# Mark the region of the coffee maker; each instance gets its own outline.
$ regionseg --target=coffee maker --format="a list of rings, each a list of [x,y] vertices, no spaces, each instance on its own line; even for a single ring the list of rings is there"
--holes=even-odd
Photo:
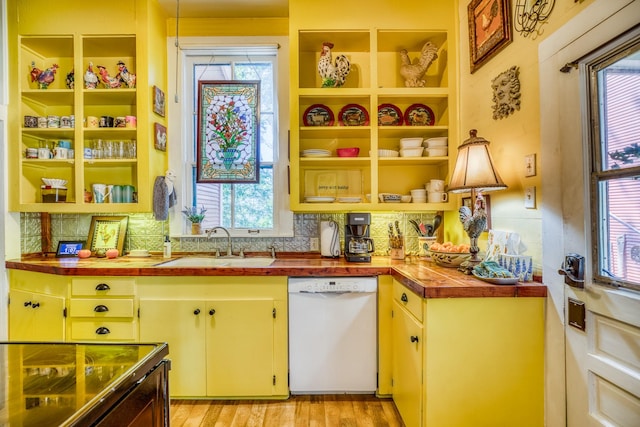
[[[346,260],[350,262],[371,262],[371,255],[374,251],[374,242],[369,236],[369,228],[371,221],[371,213],[347,213],[345,223],[345,245],[344,252]]]

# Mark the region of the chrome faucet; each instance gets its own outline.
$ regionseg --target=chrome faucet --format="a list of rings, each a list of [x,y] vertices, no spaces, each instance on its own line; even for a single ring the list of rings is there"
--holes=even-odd
[[[233,252],[231,238],[229,231],[225,228],[221,226],[217,226],[212,228],[205,231],[208,237],[209,238],[210,238],[212,233],[216,233],[218,229],[219,229],[225,232],[227,236],[227,248],[226,255],[228,256],[232,256]],[[220,256],[218,252],[216,252],[216,256]]]

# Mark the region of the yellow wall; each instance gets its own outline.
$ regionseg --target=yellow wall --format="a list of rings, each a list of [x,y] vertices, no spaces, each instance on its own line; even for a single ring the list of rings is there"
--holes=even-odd
[[[519,232],[528,249],[527,254],[534,256],[535,274],[540,274],[542,258],[541,235],[542,231],[541,214],[544,192],[541,186],[541,173],[544,168],[544,160],[540,155],[540,108],[539,93],[541,84],[538,73],[538,44],[592,2],[588,0],[576,3],[572,0],[557,0],[548,22],[542,26],[540,35],[531,35],[526,38],[512,29],[512,42],[473,74],[470,73],[467,7],[469,1],[459,1],[460,79],[460,127],[461,141],[467,138],[469,129],[478,129],[478,134],[491,142],[490,148],[500,174],[509,188],[504,191],[490,192],[491,200],[492,229]],[[493,108],[491,80],[514,65],[519,67],[521,90],[520,110],[506,118],[496,120],[492,118]],[[464,236],[455,212],[450,212],[446,218],[449,225],[445,238],[454,241],[463,240]],[[524,155],[537,154],[537,175],[533,177],[524,177]],[[531,186],[536,186],[536,209],[524,209],[524,188]],[[484,249],[486,245],[481,243],[480,248]],[[454,146],[450,140],[450,147]]]

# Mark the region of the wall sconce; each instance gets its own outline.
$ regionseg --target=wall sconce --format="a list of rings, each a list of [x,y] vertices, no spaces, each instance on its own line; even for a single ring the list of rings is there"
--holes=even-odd
[[[507,188],[495,168],[489,148],[489,141],[477,135],[477,130],[471,129],[469,138],[459,147],[456,162],[448,188],[449,192],[458,193],[471,192],[472,210],[464,206],[460,208],[460,219],[470,239],[470,258],[460,265],[459,270],[467,274],[472,274],[473,267],[482,261],[477,256],[479,249],[477,243],[479,236],[485,229],[487,219],[484,200],[481,191],[501,190]]]
[[[531,2],[528,0],[516,0],[514,15],[515,18],[514,27],[517,32],[521,33],[524,38],[534,32],[540,34],[536,27],[548,19],[555,5],[555,0],[535,0]],[[530,3],[534,3],[529,6],[527,5]]]

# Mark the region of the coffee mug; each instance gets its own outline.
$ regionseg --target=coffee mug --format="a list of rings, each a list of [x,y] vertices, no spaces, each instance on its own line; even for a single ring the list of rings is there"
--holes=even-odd
[[[114,123],[114,118],[110,116],[101,116],[99,122],[99,127],[103,128],[106,127],[113,127]]]
[[[99,121],[98,117],[94,116],[87,116],[86,119],[86,127],[89,128],[98,128],[99,126]]]
[[[60,116],[54,115],[49,115],[47,118],[47,127],[50,128],[60,128]]]
[[[132,185],[125,185],[123,191],[123,203],[134,203],[135,201],[135,196],[134,198],[135,192],[135,187]]]
[[[71,147],[71,141],[69,140],[59,140],[58,142],[58,146],[64,148],[70,149]]]
[[[24,127],[27,128],[37,128],[38,126],[38,117],[34,116],[26,115],[24,117]]]
[[[105,184],[93,184],[92,186],[93,194],[93,198],[95,203],[105,203],[106,198],[110,195],[107,188],[108,186]]]
[[[428,193],[428,202],[431,203],[437,203],[446,202],[448,199],[448,193],[444,192],[436,192],[432,191]]]
[[[53,157],[53,155],[50,149],[42,147],[43,148],[38,148],[38,153],[37,157],[40,159],[52,159]]]
[[[85,159],[92,159],[92,149],[90,148],[84,148],[83,153]]]
[[[430,191],[435,192],[443,192],[445,183],[444,180],[435,179],[431,179],[433,180],[430,180]]]
[[[33,158],[38,158],[38,150],[39,149],[30,147],[31,148],[26,148],[26,158],[35,159]]]
[[[60,119],[60,127],[63,128],[71,128],[71,120],[70,116],[61,116]]]
[[[125,116],[125,127],[130,128],[136,128],[137,124],[137,120],[136,116]]]
[[[122,128],[126,126],[125,116],[119,116],[115,118],[114,126],[118,128]]]
[[[55,159],[67,159],[68,157],[68,148],[66,148],[58,146],[54,148],[53,153]]]
[[[111,196],[111,202],[114,203],[123,203],[124,186],[122,185],[114,185],[112,189]]]

